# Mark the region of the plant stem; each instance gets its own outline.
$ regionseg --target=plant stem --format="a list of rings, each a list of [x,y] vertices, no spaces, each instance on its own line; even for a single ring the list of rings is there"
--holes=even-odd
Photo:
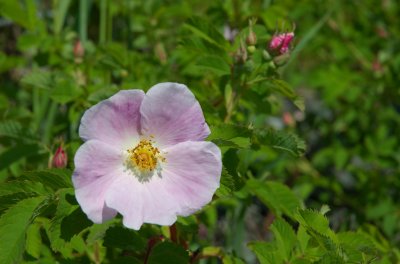
[[[79,3],[79,37],[83,44],[85,44],[87,40],[87,32],[88,14],[89,0],[80,0]]]
[[[106,0],[101,0],[100,3],[100,20],[99,39],[99,43],[102,44],[106,43],[107,39],[107,28],[108,10],[108,5],[107,7],[108,1]]]

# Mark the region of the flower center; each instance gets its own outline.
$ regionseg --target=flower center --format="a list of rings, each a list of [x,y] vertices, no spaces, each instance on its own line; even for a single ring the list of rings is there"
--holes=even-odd
[[[129,156],[129,160],[133,166],[143,173],[151,172],[151,171],[155,170],[157,166],[158,160],[165,161],[165,158],[161,156],[161,154],[158,148],[154,147],[151,140],[142,139],[137,146],[132,149],[128,149]]]

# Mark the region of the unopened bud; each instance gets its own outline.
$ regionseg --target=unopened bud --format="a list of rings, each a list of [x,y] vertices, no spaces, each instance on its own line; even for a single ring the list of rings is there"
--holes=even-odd
[[[247,47],[247,51],[251,54],[253,54],[255,52],[256,48],[254,45],[249,46]]]
[[[294,38],[294,33],[292,32],[288,32],[290,33],[283,33],[276,35],[275,34],[269,44],[269,48],[270,50],[278,53],[281,54],[287,53],[289,51],[290,45]]]
[[[64,168],[67,166],[67,162],[68,160],[67,155],[62,146],[59,146],[57,149],[52,161],[52,167],[59,168]]]
[[[161,63],[162,64],[166,64],[167,62],[167,54],[163,44],[161,43],[157,43],[155,47],[155,54]]]
[[[250,31],[246,39],[246,44],[250,46],[253,46],[257,44],[257,37],[255,33],[251,30]]]
[[[290,112],[284,112],[282,118],[284,124],[290,127],[296,126],[295,125],[296,121],[295,120]]]
[[[81,41],[79,40],[77,40],[74,45],[73,53],[74,53],[75,60],[78,64],[79,63],[83,60],[82,59],[84,56],[85,51]]]
[[[74,56],[77,57],[83,57],[85,51],[81,41],[79,40],[78,39],[75,43],[74,48]]]
[[[247,50],[244,44],[243,40],[240,41],[240,46],[236,53],[236,60],[239,62],[245,63],[246,62],[248,57]]]

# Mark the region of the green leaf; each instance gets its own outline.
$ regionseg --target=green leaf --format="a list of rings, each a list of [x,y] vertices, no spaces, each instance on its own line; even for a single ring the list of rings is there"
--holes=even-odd
[[[64,0],[62,1],[55,1],[54,4],[55,13],[54,16],[54,31],[57,35],[58,34],[61,32],[67,13],[69,7],[71,2],[71,0]]]
[[[19,263],[25,246],[25,234],[29,225],[36,216],[36,210],[45,199],[44,195],[39,197],[29,198],[21,201],[13,206],[7,212],[0,217],[0,263],[4,264]]]
[[[359,261],[363,259],[363,255],[368,255],[371,257],[377,257],[377,249],[374,244],[372,240],[367,236],[362,233],[348,232],[338,233],[337,235],[339,242],[344,250],[349,261]]]
[[[25,199],[38,196],[32,193],[17,192],[12,194],[0,196],[0,215],[2,215],[7,209],[11,207],[15,204]]]
[[[69,189],[63,189],[59,191],[59,200],[54,218],[51,221],[50,226],[48,230],[48,234],[51,244],[51,246],[54,251],[62,253],[64,257],[70,257],[72,253],[72,242],[76,240],[76,236],[83,230],[92,224],[87,218],[81,210],[75,200],[73,188]]]
[[[26,127],[23,127],[19,122],[12,120],[7,120],[0,122],[0,137],[4,136],[7,137],[18,139],[25,141],[37,141],[38,138],[36,134],[33,133],[33,131]]]
[[[187,251],[180,246],[176,244],[169,242],[165,241],[157,244],[153,247],[149,256],[147,263],[150,264],[187,264],[189,260],[189,256]]]
[[[31,224],[28,228],[26,234],[26,252],[33,257],[37,259],[40,257],[41,253],[41,249],[42,243],[40,231],[41,226],[40,223],[35,223]]]
[[[38,182],[42,183],[45,186],[49,187],[55,191],[59,189],[72,187],[71,176],[72,172],[70,170],[66,169],[43,169],[45,170],[30,171],[24,172],[23,176],[22,177],[29,180],[29,181]]]
[[[119,226],[115,226],[108,229],[106,232],[104,239],[104,246],[111,248],[118,248],[126,250],[132,250],[141,252],[145,250],[147,244],[145,240],[135,231],[125,228]]]
[[[228,124],[222,124],[211,127],[211,134],[207,139],[212,141],[220,147],[235,148],[246,148],[250,147],[251,141],[250,139],[252,134],[252,130],[246,127],[236,125]]]
[[[34,87],[34,88],[49,89],[53,86],[52,77],[52,76],[51,72],[37,69],[23,76],[22,80],[21,78],[21,83]]]
[[[220,183],[221,184],[218,190],[217,191],[217,195],[220,197],[228,196],[232,194],[232,192],[239,190],[244,184],[244,182],[242,178],[236,173],[232,175],[227,169],[225,166],[222,169],[222,171]]]
[[[237,125],[229,124],[218,124],[220,125],[212,126],[210,127],[211,132],[210,136],[206,139],[211,140],[220,139],[225,140],[229,140],[238,137],[251,137],[252,133],[252,130],[247,127]]]
[[[275,91],[286,97],[292,101],[294,105],[300,109],[302,111],[306,110],[305,109],[304,99],[296,94],[292,87],[291,88],[290,84],[280,79],[268,79],[269,81],[269,86]]]
[[[204,70],[208,70],[210,71],[217,76],[229,75],[231,72],[229,64],[226,63],[222,58],[215,56],[203,56],[205,57],[200,57],[200,59],[196,62],[196,66],[200,71]]]
[[[17,180],[15,181],[11,181],[5,182],[0,184],[0,197],[3,196],[11,195],[17,193],[35,193],[41,195],[45,195],[49,193],[46,191],[41,183],[28,181],[24,180]]]
[[[225,39],[222,34],[217,31],[209,22],[201,18],[197,17],[192,17],[185,25],[184,23],[184,27],[191,31],[194,35],[219,48],[224,49],[228,46],[228,42]]]
[[[283,263],[283,260],[281,256],[277,250],[277,248],[275,244],[270,242],[252,242],[248,244],[248,247],[256,254],[257,258],[261,264],[278,264]]]
[[[311,237],[310,236],[307,232],[305,228],[301,225],[300,225],[297,231],[297,240],[298,240],[301,251],[303,254],[306,250],[308,245],[308,243]]]
[[[13,163],[17,162],[23,158],[31,156],[37,154],[39,150],[38,146],[35,144],[19,144],[9,149],[8,149],[0,154],[0,161],[1,159],[0,167],[0,171],[7,168],[13,164]]]
[[[255,145],[259,144],[269,146],[276,149],[285,151],[295,156],[301,156],[305,151],[306,147],[304,141],[300,139],[294,134],[281,131],[276,131],[269,129],[271,130],[255,130],[254,133],[253,142]]]
[[[82,95],[83,91],[77,84],[75,79],[67,75],[61,74],[59,74],[55,76],[54,84],[51,90],[51,92],[50,96],[55,102],[63,104],[73,101],[73,100],[78,98]]]
[[[5,17],[24,27],[28,28],[32,28],[34,26],[29,22],[31,22],[28,18],[29,18],[27,10],[21,5],[21,1],[0,0],[0,15]]]
[[[222,260],[222,263],[225,264],[245,264],[245,262],[241,259],[237,257],[228,255],[225,255]]]
[[[341,254],[342,249],[341,248],[337,237],[335,233],[331,230],[329,226],[329,222],[325,215],[313,210],[307,209],[304,210],[300,209],[296,215],[296,219],[299,223],[305,227],[308,232],[324,249]]]
[[[300,201],[297,197],[287,186],[282,184],[283,183],[269,181],[267,182],[261,182],[255,179],[251,179],[246,182],[246,185],[251,193],[255,195],[265,204],[277,215],[285,214],[293,219],[297,210],[297,209],[301,207]]]
[[[289,261],[293,249],[297,241],[295,233],[292,227],[285,220],[281,219],[276,219],[273,223],[270,228],[274,235],[278,249],[282,258],[287,261]]]

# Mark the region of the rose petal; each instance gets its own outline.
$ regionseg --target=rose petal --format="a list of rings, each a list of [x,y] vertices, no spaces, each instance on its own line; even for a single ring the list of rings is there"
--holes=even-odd
[[[161,83],[152,87],[146,94],[141,106],[140,111],[142,116],[141,123],[142,133],[146,135],[154,135],[159,146],[168,146],[189,140],[194,141],[204,140],[209,135],[210,131],[205,121],[201,107],[190,90],[185,85],[176,83]]]
[[[123,216],[123,223],[126,227],[139,230],[143,223],[149,223],[161,225],[172,225],[176,220],[176,213],[175,209],[177,206],[168,194],[166,193],[160,178],[154,174],[150,181],[146,182],[140,182],[135,176],[126,174],[125,177],[120,177],[111,185],[109,190],[106,195],[106,205],[115,209]]]
[[[214,143],[208,142],[195,142],[187,141],[165,149],[166,155],[166,161],[162,167],[162,174],[164,186],[166,190],[179,206],[178,214],[185,216],[191,214],[195,211],[200,209],[212,200],[213,195],[219,186],[222,167],[221,154],[220,150]]]
[[[139,90],[121,90],[113,96],[106,100],[102,101],[88,109],[83,115],[79,129],[79,135],[84,141],[92,139],[97,139],[117,147],[124,148],[130,147],[137,142],[139,137],[140,115],[139,109],[144,97],[143,91]]]
[[[123,157],[121,152],[107,144],[97,140],[89,140],[82,145],[78,150],[75,156],[75,170],[72,179],[75,189],[76,198],[82,209],[93,222],[97,223],[101,223],[115,216],[117,212],[105,205],[105,195],[111,183],[122,173],[123,165]]]
[[[156,171],[148,181],[140,182],[136,176],[127,174],[116,179],[110,186],[105,198],[107,206],[116,210],[123,215],[123,223],[126,227],[138,230],[143,223],[149,223],[163,225],[172,225],[176,220],[178,215],[186,216],[200,209],[206,204],[210,202],[215,191],[219,187],[219,183],[222,165],[220,151],[216,145],[210,142],[193,142],[189,141],[178,144],[167,149],[166,162],[162,164],[162,169],[160,175]]]

